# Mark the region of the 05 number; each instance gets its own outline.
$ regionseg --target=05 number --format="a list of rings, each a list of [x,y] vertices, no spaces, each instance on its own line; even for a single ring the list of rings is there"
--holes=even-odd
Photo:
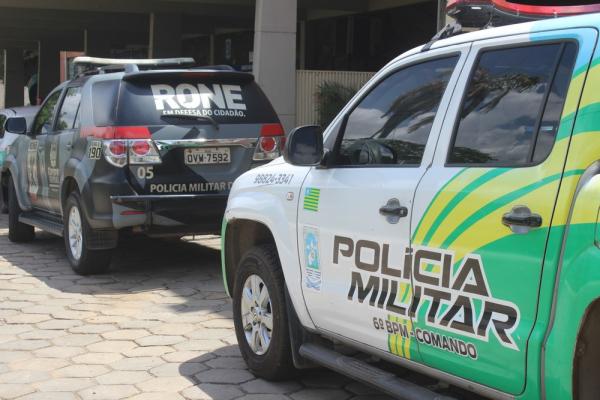
[[[137,177],[140,179],[153,179],[154,177],[154,173],[153,168],[154,167],[151,166],[147,167],[138,167],[137,170]]]

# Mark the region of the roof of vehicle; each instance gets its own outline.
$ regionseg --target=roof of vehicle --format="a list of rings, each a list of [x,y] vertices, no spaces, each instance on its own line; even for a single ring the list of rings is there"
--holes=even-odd
[[[0,110],[0,114],[7,115],[5,116],[9,117],[21,116],[26,118],[35,116],[40,107],[38,106],[23,106],[21,107],[12,107]]]
[[[437,41],[431,45],[431,49],[440,48],[458,44],[502,37],[521,34],[532,34],[561,29],[589,27],[600,31],[600,13],[592,13],[577,16],[561,17],[504,26],[480,30],[461,34]],[[396,58],[390,63],[393,63],[411,55],[420,53],[425,45],[411,49]]]
[[[130,72],[125,71],[107,72],[102,71],[95,74],[82,74],[63,84],[70,85],[78,83],[82,85],[88,82],[93,83],[101,81],[119,80],[132,81],[148,80],[170,76],[188,76],[191,78],[202,78],[212,80],[217,80],[221,78],[228,81],[234,81],[242,83],[250,82],[254,80],[254,76],[250,73],[238,71],[220,66],[211,66],[207,67],[200,67],[176,69],[161,69],[145,70]]]

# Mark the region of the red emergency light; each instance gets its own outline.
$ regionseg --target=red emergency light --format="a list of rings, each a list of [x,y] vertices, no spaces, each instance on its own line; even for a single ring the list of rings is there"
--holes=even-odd
[[[600,4],[596,3],[587,5],[535,5],[520,3],[516,1],[500,0],[449,0],[447,4],[447,13],[458,21],[463,27],[476,28],[481,28],[487,26],[499,26],[542,19],[583,14],[589,13],[600,12]]]

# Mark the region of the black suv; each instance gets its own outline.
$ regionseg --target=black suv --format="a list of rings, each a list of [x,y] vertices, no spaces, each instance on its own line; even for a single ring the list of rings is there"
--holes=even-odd
[[[77,273],[88,274],[105,271],[110,263],[111,249],[116,247],[120,230],[159,236],[178,236],[219,232],[229,190],[234,180],[248,169],[278,157],[284,141],[283,129],[272,106],[251,75],[223,67],[201,68],[181,68],[181,64],[192,63],[192,59],[170,59],[166,60],[121,60],[120,64],[94,68],[61,85],[48,95],[29,130],[22,129],[6,158],[1,180],[8,186],[9,210],[9,240],[16,242],[33,240],[35,227],[64,237],[68,259]],[[80,64],[110,64],[117,61],[82,57],[75,61]]]

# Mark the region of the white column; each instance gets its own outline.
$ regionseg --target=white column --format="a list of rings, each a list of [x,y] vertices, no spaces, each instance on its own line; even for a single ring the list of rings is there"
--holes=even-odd
[[[257,81],[272,103],[287,133],[295,126],[296,112],[296,35],[297,13],[297,0],[256,0],[255,30],[253,60],[253,72]]]

